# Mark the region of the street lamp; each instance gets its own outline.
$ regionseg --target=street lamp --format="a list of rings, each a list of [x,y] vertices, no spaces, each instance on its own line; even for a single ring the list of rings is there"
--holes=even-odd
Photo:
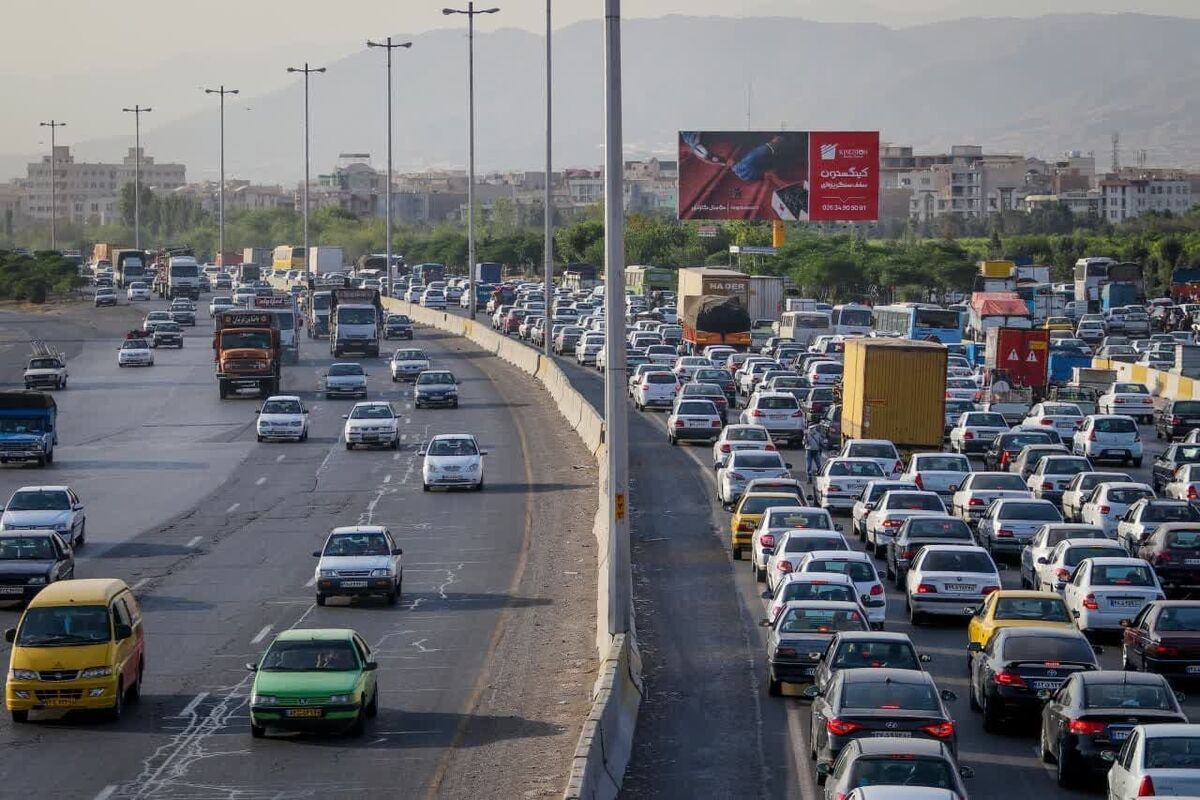
[[[140,227],[140,160],[141,156],[140,139],[140,114],[152,112],[151,108],[136,105],[132,108],[122,108],[123,112],[134,113],[135,117],[135,248],[141,250]]]
[[[412,42],[394,43],[389,35],[384,42],[367,41],[367,48],[385,48],[386,55],[387,75],[387,173],[385,205],[386,229],[385,235],[388,283],[388,294],[394,297],[397,278],[393,266],[392,235],[392,188],[393,164],[392,125],[393,121],[392,104],[392,50],[398,48],[411,48]]]
[[[475,286],[475,271],[474,190],[475,179],[474,168],[474,96],[473,63],[473,42],[474,16],[481,14],[493,14],[499,12],[500,8],[475,9],[473,2],[469,2],[466,10],[447,8],[443,8],[443,15],[461,14],[468,16],[468,97],[469,135],[468,230],[468,283],[470,318],[475,319],[477,300]]]
[[[216,94],[220,96],[220,174],[219,197],[219,260],[224,267],[225,251],[225,241],[224,237],[225,225],[225,141],[224,130],[225,94],[236,95],[240,91],[236,89],[226,89],[222,84],[219,89],[204,89],[206,94]]]
[[[551,179],[552,175],[552,126],[551,35],[551,0],[546,0],[546,63],[545,67],[546,93],[546,150],[544,184],[544,259],[545,265],[544,288],[546,308],[546,322],[544,327],[543,346],[545,355],[549,358],[552,353],[551,331],[553,291],[553,213]]]
[[[308,263],[309,251],[309,177],[310,171],[309,138],[309,74],[326,72],[326,68],[311,68],[306,61],[303,68],[287,67],[287,73],[302,73],[304,77],[304,115],[305,119],[304,130],[305,144],[304,148],[305,170],[305,178],[303,188],[303,229],[305,264],[305,271],[311,271]]]
[[[64,127],[68,123],[52,120],[48,122],[40,122],[39,126],[51,128],[51,144],[50,171],[51,193],[51,250],[57,250],[56,229],[56,154],[55,150],[56,140],[55,134],[58,127]]]

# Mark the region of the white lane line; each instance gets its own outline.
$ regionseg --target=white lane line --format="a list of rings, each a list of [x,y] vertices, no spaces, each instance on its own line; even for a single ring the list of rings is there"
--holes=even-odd
[[[412,419],[410,418],[406,418],[405,420],[405,424],[410,424],[412,423]]]
[[[150,581],[149,577],[140,579],[130,588],[134,591],[140,590],[143,587]]]
[[[239,502],[235,502],[226,509],[225,513],[230,514],[237,510],[241,505]]]
[[[393,456],[393,460],[396,461],[400,460],[401,454],[399,453],[394,453]]]
[[[195,713],[199,705],[208,697],[209,693],[207,692],[200,692],[185,706],[180,713],[179,716],[183,717],[190,716]]]
[[[305,584],[306,588],[312,587],[316,583],[316,578],[315,573]]]
[[[259,644],[269,633],[273,629],[273,624],[268,624],[261,629],[251,640],[251,645]]]
[[[95,795],[94,800],[108,800],[115,792],[118,787],[114,783],[106,786],[99,792]]]
[[[260,486],[264,484],[266,482],[267,478],[265,476],[261,476],[263,477],[260,477],[256,480],[255,485]]]
[[[403,433],[400,436],[401,440],[407,440],[409,434]]]
[[[281,462],[285,460],[286,456],[285,454],[280,454],[275,459],[277,463]]]
[[[189,541],[186,546],[190,549],[195,547],[202,541],[204,537],[199,534]]]
[[[390,483],[392,479],[392,474],[388,474],[384,477],[383,482],[385,484]]]

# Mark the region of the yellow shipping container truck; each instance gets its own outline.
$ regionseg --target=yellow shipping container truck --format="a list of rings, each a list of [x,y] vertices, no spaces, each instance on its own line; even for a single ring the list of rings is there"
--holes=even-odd
[[[979,274],[987,278],[1011,278],[1016,268],[1015,262],[1008,260],[985,260],[978,262],[979,270]]]
[[[854,338],[846,340],[842,395],[842,439],[889,439],[905,454],[921,450],[942,450],[948,351],[945,346],[930,342],[895,339]]]

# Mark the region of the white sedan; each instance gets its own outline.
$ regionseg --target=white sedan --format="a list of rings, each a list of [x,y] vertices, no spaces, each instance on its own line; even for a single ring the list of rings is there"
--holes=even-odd
[[[1080,521],[1085,524],[1094,525],[1102,528],[1108,536],[1115,538],[1118,521],[1125,515],[1132,504],[1145,498],[1154,498],[1155,494],[1148,484],[1133,482],[1106,482],[1098,485],[1080,508]]]
[[[1121,620],[1133,619],[1148,602],[1165,599],[1165,594],[1151,565],[1142,559],[1125,557],[1087,558],[1077,566],[1072,580],[1065,585],[1063,593],[1066,604],[1075,620],[1077,627],[1084,632],[1096,630],[1121,631]]]
[[[269,439],[280,439],[304,442],[308,437],[308,412],[298,396],[279,395],[268,398],[258,410],[258,417],[256,423],[257,442],[262,442]]]
[[[860,601],[866,610],[872,627],[879,630],[883,629],[886,613],[886,593],[875,567],[869,555],[856,551],[846,551],[830,550],[812,552],[804,556],[795,571],[800,572],[829,572],[845,574],[851,578],[860,597]]]
[[[1163,493],[1165,497],[1186,501],[1194,501],[1200,499],[1200,464],[1184,464],[1177,468],[1170,481],[1164,486]]]
[[[793,572],[800,561],[807,553],[819,551],[850,551],[849,545],[840,533],[831,529],[800,529],[780,531],[775,535],[775,545],[771,554],[765,558],[761,577],[766,583],[769,591],[773,594],[781,579]]]
[[[118,367],[135,366],[154,366],[154,355],[148,339],[125,339],[118,351]]]
[[[1083,415],[1081,409],[1073,403],[1054,402],[1044,402],[1034,405],[1021,424],[1025,427],[1031,427],[1042,426],[1052,428],[1064,439],[1072,436],[1083,420]]]
[[[937,453],[915,453],[911,457],[907,468],[899,479],[911,481],[920,489],[937,493],[946,501],[950,500],[971,472],[971,465],[967,456],[959,454]]]
[[[858,439],[846,442],[842,450],[838,455],[845,458],[868,458],[878,463],[885,477],[897,479],[903,471],[904,466],[897,448],[891,441],[878,439]]]
[[[146,283],[138,281],[130,283],[127,288],[127,300],[131,301],[138,300],[150,301],[151,297],[151,291]]]
[[[777,451],[760,449],[758,450],[743,450],[732,453],[727,465],[717,471],[717,498],[724,508],[730,508],[744,492],[745,484],[750,480],[756,478],[790,478],[790,464],[786,463]]]
[[[375,595],[384,597],[388,605],[394,605],[402,591],[403,571],[401,556],[403,551],[397,547],[388,529],[382,526],[362,525],[336,528],[329,534],[322,549],[312,554],[319,559],[315,570],[316,604],[323,606],[329,596],[343,596],[354,597]]]
[[[474,436],[467,434],[441,434],[433,437],[419,453],[423,457],[422,474],[423,490],[428,491],[435,487],[464,487],[482,491],[484,485],[484,470],[483,457],[488,453],[480,449]]]
[[[907,571],[905,579],[906,599],[910,622],[915,625],[919,624],[929,615],[962,617],[965,608],[980,607],[989,594],[1002,588],[999,570],[987,551],[975,545],[948,545],[925,545],[919,552]]]
[[[1147,796],[1146,791],[1155,796],[1200,796],[1200,724],[1158,723],[1136,726],[1129,732],[1127,742],[1107,773],[1108,800],[1133,800]]]
[[[727,463],[732,453],[739,450],[756,450],[761,449],[774,450],[775,446],[771,441],[770,434],[764,427],[757,425],[732,424],[722,430],[712,449],[712,461],[714,469],[719,469]]]
[[[824,464],[813,483],[816,502],[822,508],[852,508],[868,484],[874,479],[881,479],[885,477],[882,470],[874,460],[863,458],[832,458]]]
[[[1034,590],[1060,592],[1072,578],[1075,568],[1085,559],[1101,557],[1124,557],[1128,555],[1123,546],[1117,542],[1107,538],[1069,538],[1061,541],[1045,556],[1040,557],[1037,564],[1037,580],[1033,586]]]
[[[899,529],[908,518],[916,516],[943,516],[948,513],[945,505],[939,496],[933,492],[917,491],[888,491],[882,497],[874,509],[868,514],[864,523],[866,549],[882,559],[888,544],[895,536]]]
[[[356,403],[348,415],[342,416],[345,420],[344,433],[345,449],[350,450],[357,446],[369,447],[378,446],[399,449],[399,420],[391,404],[385,401],[370,401]]]
[[[1099,413],[1111,415],[1125,415],[1137,418],[1144,423],[1152,422],[1154,410],[1153,399],[1145,385],[1136,383],[1115,382],[1107,392],[1098,398],[1097,405]]]
[[[395,351],[389,365],[392,382],[414,380],[418,374],[431,368],[431,363],[429,357],[423,350],[415,348],[409,348]]]

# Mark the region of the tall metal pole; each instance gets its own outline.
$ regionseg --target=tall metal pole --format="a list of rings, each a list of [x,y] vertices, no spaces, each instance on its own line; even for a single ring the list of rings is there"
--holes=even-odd
[[[627,497],[628,487],[628,442],[624,289],[623,150],[620,27],[620,0],[605,0],[605,244],[605,292],[606,310],[605,343],[607,363],[605,374],[605,413],[608,477],[609,558],[612,565],[613,584],[609,588],[609,619],[610,635],[629,631],[631,604],[630,547]]]
[[[222,84],[219,89],[205,89],[205,94],[216,94],[220,96],[220,174],[219,197],[219,258],[223,267],[225,256],[225,131],[224,122],[225,94],[239,94],[239,89],[226,89]]]
[[[311,271],[311,266],[308,262],[309,254],[309,210],[310,156],[309,115],[309,74],[326,72],[326,68],[311,68],[306,61],[303,68],[287,68],[288,73],[304,73],[304,149],[305,175],[303,187],[303,232],[305,260],[305,271]]]
[[[132,108],[122,108],[123,112],[135,114],[135,224],[135,249],[141,250],[140,227],[140,160],[141,156],[140,139],[140,114],[151,112],[152,108],[136,105]]]
[[[386,47],[387,79],[387,175],[385,205],[386,228],[385,232],[388,286],[388,294],[394,297],[397,278],[393,265],[392,234],[392,195],[393,161],[392,126],[393,122],[392,103],[392,49],[397,48],[411,48],[411,42],[393,44],[390,36],[382,43],[367,40],[367,48]]]
[[[553,210],[551,182],[552,178],[552,88],[551,69],[552,65],[551,50],[552,27],[551,8],[552,0],[546,0],[546,63],[545,67],[546,93],[546,144],[544,200],[544,260],[545,264],[544,289],[546,309],[546,318],[544,326],[543,349],[546,356],[550,357],[552,352],[551,323],[553,316],[553,267],[554,259],[553,236]]]
[[[51,131],[50,181],[51,185],[51,250],[57,250],[56,220],[56,128],[66,126],[65,122],[53,120],[46,122],[40,122],[39,125],[43,127],[49,127]]]
[[[493,14],[499,12],[500,8],[493,8],[476,10],[473,2],[469,2],[466,10],[443,8],[443,15],[464,14],[468,17],[468,171],[468,274],[469,309],[470,318],[475,319],[477,301],[475,285],[475,269],[474,191],[475,177],[474,155],[475,151],[473,41],[474,17],[478,14]]]

